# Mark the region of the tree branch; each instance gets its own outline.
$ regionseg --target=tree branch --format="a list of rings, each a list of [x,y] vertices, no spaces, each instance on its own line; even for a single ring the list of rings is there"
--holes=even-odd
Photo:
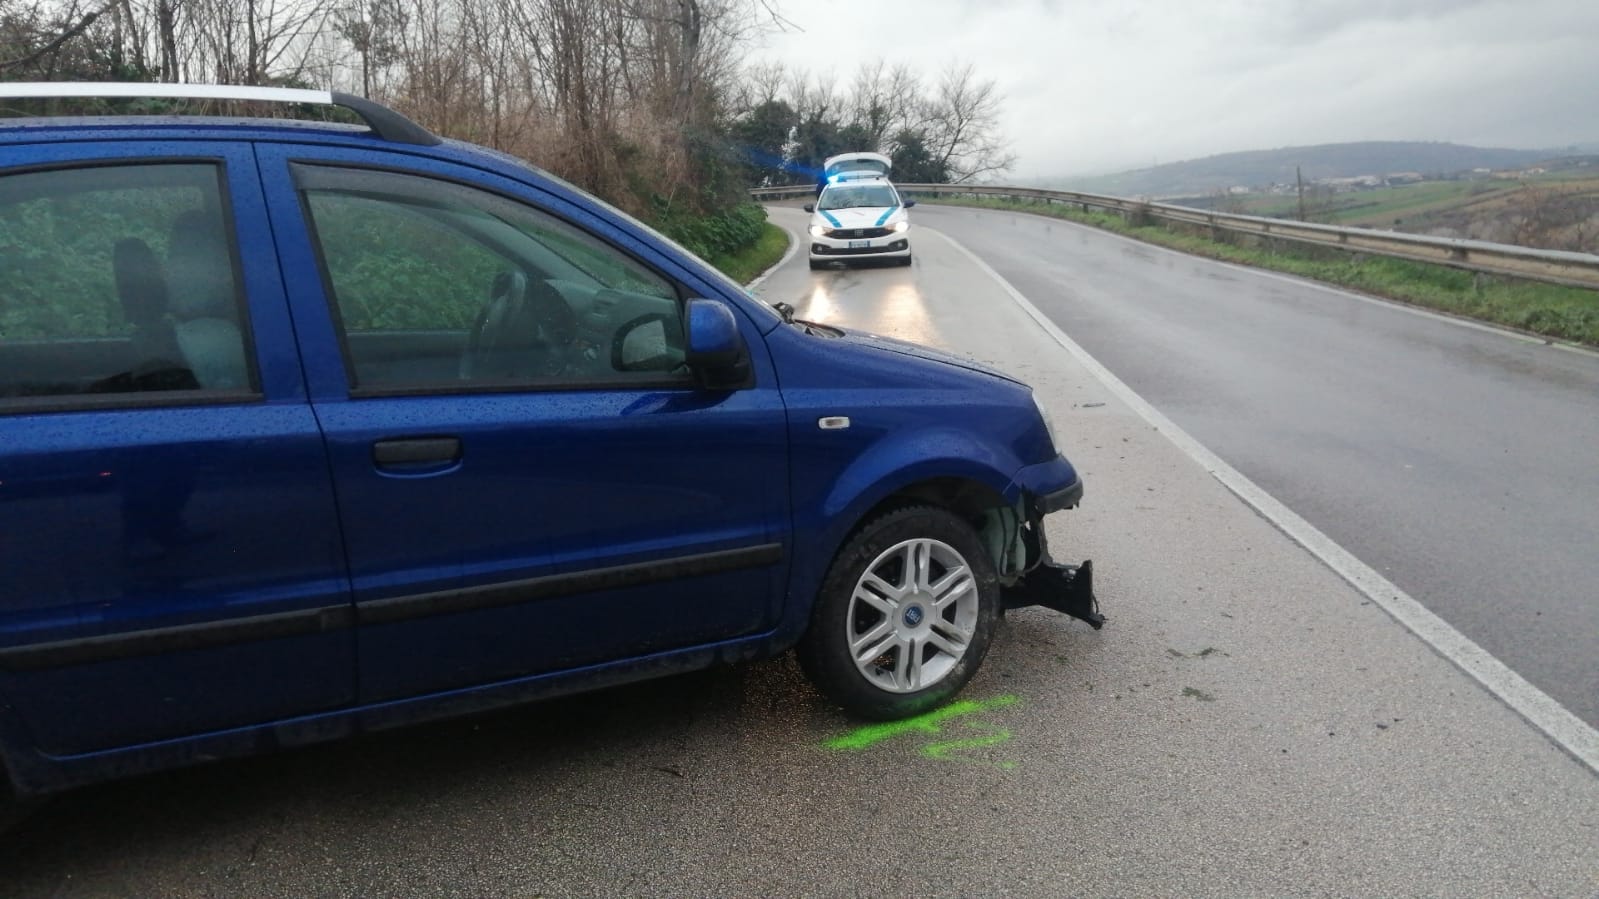
[[[77,24],[67,29],[40,49],[20,58],[0,63],[0,72],[23,66],[36,61],[57,51],[68,41],[81,34],[98,19],[105,10],[87,13]]]

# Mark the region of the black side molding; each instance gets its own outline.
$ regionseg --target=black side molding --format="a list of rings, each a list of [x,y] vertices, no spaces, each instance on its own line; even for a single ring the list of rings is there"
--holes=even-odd
[[[652,562],[645,562],[448,591],[440,591],[375,601],[361,606],[358,612],[344,605],[61,641],[0,648],[0,670],[27,671],[101,662],[162,653],[204,649],[236,643],[315,634],[362,624],[382,623],[510,605],[554,597],[633,586],[773,564],[784,558],[782,544],[773,543]]]
[[[137,631],[0,649],[0,668],[16,671],[25,671],[99,662],[160,653],[202,649],[234,643],[314,634],[351,626],[354,617],[350,607],[343,605],[313,609]]]
[[[774,564],[783,558],[782,544],[772,543],[662,560],[609,567],[453,590],[440,591],[375,600],[358,605],[358,621],[363,625],[390,622],[504,606],[569,595],[636,586],[664,581]]]

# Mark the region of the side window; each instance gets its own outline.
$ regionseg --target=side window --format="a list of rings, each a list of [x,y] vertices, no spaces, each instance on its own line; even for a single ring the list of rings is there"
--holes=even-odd
[[[220,165],[208,164],[107,165],[0,175],[0,347],[0,405],[14,399],[54,398],[70,406],[88,402],[87,397],[148,396],[151,392],[208,391],[250,393],[254,388],[229,220],[224,210]]]
[[[349,365],[352,389],[376,392],[528,386],[559,389],[687,382],[681,304],[672,284],[622,252],[563,221],[501,196],[450,182],[393,173],[297,165],[296,176],[313,229]]]

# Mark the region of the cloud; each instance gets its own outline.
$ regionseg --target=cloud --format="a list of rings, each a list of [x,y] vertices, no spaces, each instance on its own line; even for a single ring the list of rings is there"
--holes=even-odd
[[[862,58],[910,63],[930,80],[953,57],[973,62],[980,76],[996,80],[1007,98],[1005,128],[1019,157],[1017,176],[1106,171],[1236,150],[1370,139],[1446,140],[1496,146],[1540,147],[1599,140],[1599,125],[1590,112],[1599,106],[1599,4],[1547,0],[1220,0],[1199,4],[1178,0],[1127,0],[1110,4],[1080,0],[922,0],[871,4],[814,0],[783,10],[807,31],[777,38],[761,57],[785,59],[847,80]]]

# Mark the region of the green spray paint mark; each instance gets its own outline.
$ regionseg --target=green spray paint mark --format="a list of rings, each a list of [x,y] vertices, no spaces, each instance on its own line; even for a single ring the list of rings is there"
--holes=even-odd
[[[861,750],[897,736],[910,733],[941,734],[944,722],[979,712],[1013,705],[1019,702],[1018,697],[1010,694],[987,700],[963,700],[915,717],[899,721],[869,725],[828,741],[824,745],[827,749],[844,750]]]
[[[1013,761],[1002,761],[994,764],[984,760],[956,754],[971,750],[977,750],[999,745],[1009,741],[1012,735],[1009,730],[980,722],[968,722],[968,727],[975,729],[985,729],[990,731],[989,735],[959,740],[954,740],[925,745],[921,750],[922,755],[932,759],[962,762],[987,767],[997,767],[1003,770],[1014,770],[1018,764]]]

